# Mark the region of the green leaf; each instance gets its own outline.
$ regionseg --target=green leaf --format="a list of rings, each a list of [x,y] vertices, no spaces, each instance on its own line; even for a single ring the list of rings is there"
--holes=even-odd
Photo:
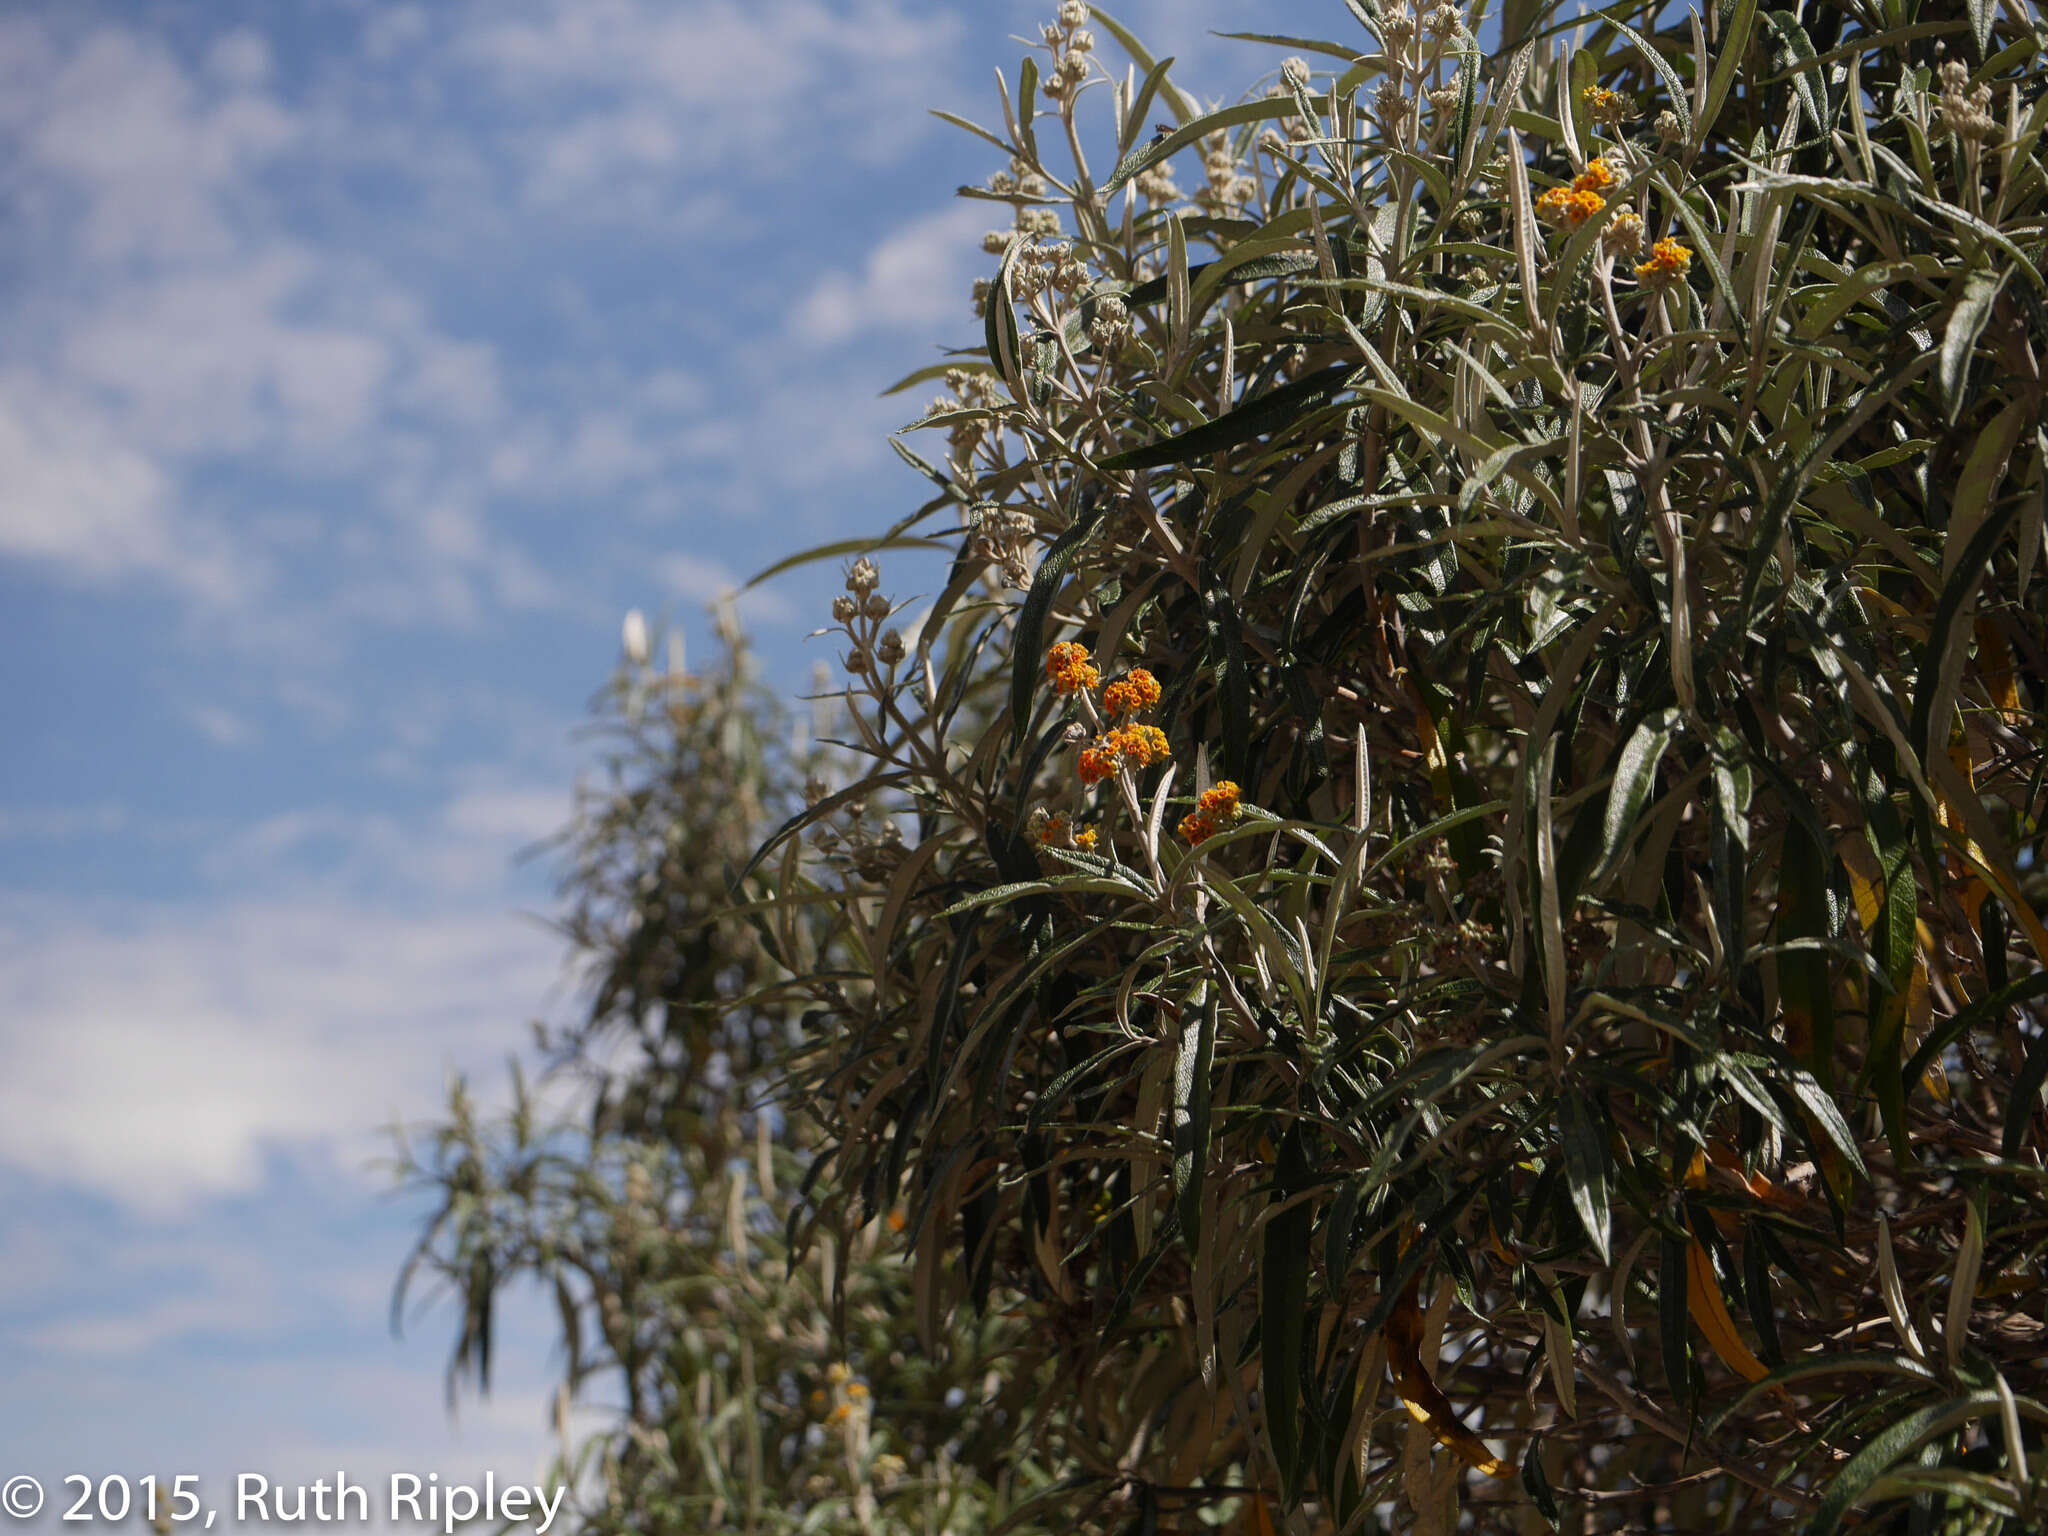
[[[1906,1082],[1919,1082],[1947,1045],[1980,1027],[2000,1025],[2009,1008],[2048,992],[2048,971],[2037,971],[1969,1004],[1935,1026],[1914,1053],[1903,1074]],[[1996,911],[1996,903],[1994,898],[1985,900],[1983,911]],[[2010,1157],[2018,1149],[2016,1144],[2005,1149],[2004,1155]],[[2008,1132],[2013,1118],[2008,1116]]]
[[[1171,56],[1160,60],[1150,67],[1131,102],[1119,136],[1119,154],[1128,153],[1143,125],[1146,114],[1154,97],[1166,80],[1169,69],[1175,61]]]
[[[1815,136],[1828,132],[1830,114],[1824,88],[1815,78],[1820,67],[1810,39],[1792,11],[1772,10],[1764,13],[1766,20],[1778,35],[1783,52],[1780,57],[1789,57],[1792,62],[1788,71],[1796,98],[1808,116]]]
[[[1475,37],[1468,36],[1459,51],[1459,93],[1453,118],[1450,146],[1450,159],[1453,170],[1462,173],[1467,163],[1467,155],[1476,108],[1478,80],[1484,63]]]
[[[1586,1096],[1568,1089],[1559,1096],[1558,1106],[1564,1166],[1573,1206],[1584,1229],[1593,1242],[1603,1264],[1612,1264],[1610,1233],[1611,1220],[1608,1181],[1607,1122],[1595,1116]]]
[[[1522,1486],[1541,1515],[1554,1531],[1560,1528],[1561,1512],[1542,1463],[1542,1436],[1538,1434],[1531,1437],[1521,1462],[1520,1475]]]
[[[842,540],[811,548],[778,561],[749,578],[742,590],[748,590],[787,571],[824,560],[872,554],[888,550],[908,549],[921,550],[949,550],[952,546],[936,538],[896,537],[879,539],[865,538]]]
[[[1342,364],[1275,388],[1233,411],[1173,437],[1102,460],[1098,467],[1107,472],[1123,471],[1187,463],[1240,444],[1300,420],[1307,413],[1340,397],[1356,370]]]
[[[1311,1211],[1306,1201],[1297,1201],[1265,1222],[1260,1280],[1262,1397],[1268,1438],[1280,1470],[1289,1508],[1296,1500],[1301,1469],[1301,1370],[1310,1268]],[[1285,1200],[1308,1180],[1299,1123],[1291,1125],[1281,1142],[1278,1199]]]
[[[1218,1013],[1218,991],[1206,985],[1203,996],[1186,1004],[1174,1071],[1173,1174],[1182,1232],[1191,1253],[1200,1246],[1202,1190],[1209,1150],[1212,1087],[1211,1072]]]
[[[1024,602],[1020,606],[1014,643],[1011,701],[1012,751],[1021,746],[1028,729],[1033,698],[1043,663],[1043,629],[1054,599],[1078,551],[1102,518],[1105,503],[1100,495],[1085,495],[1079,515],[1054,541],[1039,562]],[[1101,487],[1090,486],[1091,493]]]
[[[1608,16],[1605,21],[1630,41],[1650,64],[1665,88],[1670,108],[1678,118],[1684,139],[1690,140],[1693,128],[1692,115],[1686,85],[1672,66],[1650,40],[1616,17]]]
[[[1842,1468],[1830,1482],[1805,1530],[1806,1536],[1831,1536],[1854,1503],[1896,1462],[1936,1436],[1963,1423],[1999,1410],[1996,1392],[1980,1392],[1921,1409],[1887,1426],[1866,1443]]]
[[[1228,107],[1194,118],[1172,133],[1160,137],[1124,157],[1101,190],[1104,196],[1112,194],[1151,166],[1220,129],[1292,115],[1298,109],[1290,96],[1267,98]]]
[[[1036,113],[1036,97],[1039,78],[1036,59],[1028,53],[1020,63],[1016,115],[1020,141],[1028,163],[1036,165],[1040,160],[1033,119]]]
[[[1658,1287],[1659,1337],[1662,1360],[1672,1401],[1689,1416],[1691,1407],[1691,1361],[1687,1292],[1688,1288],[1686,1239],[1667,1233],[1661,1237]]]
[[[1938,374],[1946,419],[1953,424],[1963,402],[1970,362],[1976,342],[1984,329],[2011,268],[1974,267],[1965,273],[1960,292],[1944,330]]]
[[[1968,0],[1968,10],[1972,37],[1980,62],[1985,61],[1989,55],[1998,8],[1997,0]]]
[[[1020,405],[1027,398],[1022,376],[1022,348],[1010,283],[1010,274],[1025,242],[1021,239],[1011,240],[986,296],[984,308],[984,338],[989,360]]]
[[[1675,710],[1666,710],[1641,722],[1626,741],[1616,759],[1606,805],[1597,872],[1610,870],[1629,840],[1654,789],[1657,771],[1672,739],[1679,717]]]
[[[1806,948],[1785,950],[1778,959],[1780,1005],[1785,1016],[1788,1041],[1798,1041],[1804,1061],[1824,1088],[1833,1083],[1834,1023],[1831,965],[1824,950]],[[1796,816],[1788,820],[1781,847],[1777,927],[1781,942],[1820,941],[1829,937],[1830,925],[1827,908],[1828,870],[1833,856],[1826,852],[1803,820]]]

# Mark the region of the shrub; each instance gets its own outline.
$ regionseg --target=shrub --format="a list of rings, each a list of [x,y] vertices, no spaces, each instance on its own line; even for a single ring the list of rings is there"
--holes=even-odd
[[[1512,0],[1498,16],[1347,1],[1363,33],[1302,42],[1258,95],[1205,112],[1111,16],[1069,0],[1008,85],[985,200],[999,211],[976,343],[902,384],[945,383],[902,451],[935,495],[871,546],[948,552],[944,587],[908,622],[865,556],[833,611],[849,682],[837,779],[755,850],[725,918],[757,934],[744,983],[697,974],[702,1017],[802,1016],[792,1053],[749,1066],[794,1123],[820,1128],[790,1251],[853,1244],[899,1209],[923,1348],[966,1383],[985,1496],[955,1519],[1074,1530],[1365,1530],[1755,1530],[2042,1525],[2042,1125],[2044,584],[2033,581],[2044,521],[2042,34],[2030,9],[1867,0],[1791,13],[1737,0],[1696,16],[1643,5],[1585,16]],[[985,1325],[1012,1325],[990,1370],[960,1370]],[[1094,28],[1131,59],[1106,73]]]
[[[629,668],[600,698],[605,774],[579,794],[577,818],[562,836],[564,933],[584,963],[588,1011],[580,1026],[540,1042],[559,1079],[575,1086],[573,1114],[514,1074],[509,1111],[485,1115],[458,1082],[444,1120],[401,1142],[399,1173],[436,1206],[399,1283],[396,1310],[421,1283],[453,1296],[460,1317],[448,1384],[489,1386],[499,1312],[507,1293],[536,1288],[558,1315],[565,1371],[556,1418],[563,1448],[553,1474],[574,1484],[573,1522],[581,1532],[858,1530],[886,1536],[991,1526],[1004,1403],[983,1401],[982,1383],[1012,1322],[963,1316],[919,1347],[916,1278],[893,1249],[896,1210],[795,1257],[782,1236],[819,1134],[799,1105],[768,1103],[793,1020],[761,991],[776,979],[746,924],[728,910],[726,881],[776,816],[798,804],[804,765],[776,745],[780,714],[755,681],[749,651],[728,623],[724,661],[699,674]],[[785,911],[776,930],[786,950],[809,925],[803,912]],[[579,1443],[571,1406],[600,1421]],[[964,1413],[947,1400],[973,1392]]]
[[[1838,1529],[1852,1511],[2041,1523],[2041,1133],[2043,584],[2043,34],[2026,8],[1866,0],[1798,12],[1629,6],[1586,17],[1512,2],[1498,18],[1346,0],[1364,30],[1299,53],[1242,103],[1203,111],[1109,15],[1069,2],[1006,86],[986,200],[997,213],[978,344],[903,383],[945,386],[903,445],[936,494],[875,544],[947,550],[943,589],[892,639],[880,571],[863,558],[836,609],[856,769],[767,843],[746,874],[762,944],[805,1022],[791,1089],[830,1135],[800,1234],[846,1233],[901,1207],[927,1308],[1023,1313],[1007,1379],[1057,1382],[1011,1438],[1068,1474],[1022,1517],[1062,1528],[1362,1529],[1392,1506],[1406,1529],[1751,1529]],[[899,828],[799,858],[799,835],[857,801]],[[1095,28],[1132,60],[1105,72]]]

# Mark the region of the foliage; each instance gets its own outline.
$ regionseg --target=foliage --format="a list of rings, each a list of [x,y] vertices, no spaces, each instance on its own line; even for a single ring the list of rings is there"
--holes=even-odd
[[[754,680],[749,652],[728,623],[724,663],[705,673],[626,671],[602,697],[605,782],[580,792],[577,819],[562,838],[565,933],[588,966],[585,1022],[541,1047],[578,1088],[584,1114],[572,1122],[515,1073],[509,1111],[484,1115],[458,1082],[445,1120],[401,1148],[400,1173],[438,1205],[399,1284],[397,1307],[422,1279],[453,1295],[461,1317],[449,1380],[489,1386],[496,1318],[507,1292],[535,1285],[558,1311],[566,1372],[556,1414],[563,1447],[555,1475],[574,1483],[584,1532],[837,1529],[884,1533],[986,1527],[997,1508],[986,1467],[1000,1446],[1004,1404],[983,1402],[983,1379],[1010,1325],[963,1316],[934,1351],[917,1344],[913,1279],[891,1242],[897,1212],[792,1259],[782,1234],[818,1134],[800,1108],[771,1102],[792,1020],[758,993],[772,975],[745,924],[727,910],[726,883],[776,815],[797,804],[794,763],[773,742],[778,712]],[[600,1414],[601,1430],[577,1445],[570,1410],[581,1401]],[[947,1395],[972,1393],[972,1407],[956,1414]],[[788,944],[804,919],[794,916],[778,930]]]
[[[1058,1529],[1402,1528],[1764,1530],[2043,1524],[2042,1179],[2043,605],[2043,32],[2030,6],[1870,0],[1793,9],[1627,5],[1584,18],[1513,0],[1496,16],[1346,0],[1363,32],[1304,42],[1261,95],[1206,112],[1107,14],[1070,2],[1005,88],[1000,130],[965,123],[1009,162],[973,195],[1004,211],[977,344],[904,383],[946,382],[904,452],[938,494],[872,546],[936,539],[955,552],[943,589],[900,635],[864,558],[837,607],[855,768],[759,851],[743,886],[763,949],[805,1021],[790,1089],[830,1134],[798,1239],[836,1242],[900,1207],[930,1307],[945,1318],[1023,1312],[1004,1379],[1060,1382],[1005,1439],[1068,1476],[1023,1518]],[[799,852],[850,801],[868,807],[870,834]],[[1122,44],[1132,67],[1106,74],[1090,25]]]
[[[1510,0],[1499,15],[1345,2],[1365,31],[1297,50],[1263,94],[1205,112],[1112,17],[1068,0],[980,135],[1008,161],[974,196],[1005,209],[977,345],[904,382],[946,381],[906,456],[938,494],[871,545],[951,548],[943,590],[907,624],[863,557],[832,613],[848,673],[844,735],[801,808],[740,663],[715,680],[629,678],[618,697],[627,746],[572,837],[570,930],[594,957],[592,1015],[562,1053],[600,1075],[588,1128],[543,1128],[528,1100],[488,1127],[459,1098],[410,1171],[444,1200],[415,1260],[463,1299],[457,1370],[487,1371],[494,1298],[526,1276],[558,1289],[572,1386],[603,1375],[624,1386],[589,1524],[609,1530],[744,1528],[1368,1529],[2012,1529],[2043,1524],[2044,966],[2044,518],[2042,30],[2026,6],[1877,0],[1806,9],[1621,7],[1589,18]],[[1084,152],[1102,131],[1118,163],[1099,179]],[[1091,22],[1133,61],[1106,74]],[[749,859],[762,811],[789,818]]]

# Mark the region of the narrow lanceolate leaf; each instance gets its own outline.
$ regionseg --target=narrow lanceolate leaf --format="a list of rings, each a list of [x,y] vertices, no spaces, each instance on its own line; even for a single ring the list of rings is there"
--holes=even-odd
[[[1494,1456],[1482,1439],[1465,1424],[1420,1358],[1424,1321],[1417,1303],[1419,1275],[1411,1276],[1384,1324],[1384,1338],[1395,1387],[1411,1417],[1469,1466],[1491,1477],[1506,1477],[1511,1465]]]
[[[1612,867],[1630,838],[1654,789],[1657,772],[1673,735],[1678,713],[1667,710],[1641,722],[1628,738],[1615,761],[1613,781],[1608,793],[1600,856],[1596,868],[1604,872]]]
[[[1721,1361],[1751,1383],[1763,1379],[1770,1371],[1755,1355],[1738,1332],[1719,1285],[1710,1253],[1696,1235],[1687,1243],[1687,1305],[1694,1322]]]
[[[1757,0],[1738,0],[1723,29],[1721,48],[1708,85],[1705,108],[1696,120],[1691,141],[1695,146],[1702,142],[1717,120],[1734,84],[1745,54],[1758,9]]]
[[[1998,1394],[1986,1390],[1925,1407],[1881,1429],[1833,1476],[1804,1530],[1806,1536],[1832,1536],[1850,1509],[1888,1469],[1931,1440],[1966,1422],[1998,1412]]]
[[[1947,420],[1953,423],[1961,406],[1974,347],[1986,324],[2011,268],[1995,270],[1980,268],[1969,271],[1963,279],[1961,292],[1951,312],[1943,336],[1938,375]]]
[[[1145,170],[1218,130],[1290,115],[1296,110],[1291,97],[1274,97],[1236,105],[1203,115],[1133,151],[1122,160],[1102,188],[1103,195],[1112,194]]]
[[[1573,1206],[1584,1229],[1593,1242],[1603,1264],[1612,1263],[1610,1247],[1610,1209],[1607,1166],[1609,1128],[1603,1116],[1599,1116],[1583,1094],[1567,1090],[1559,1098],[1560,1132],[1566,1174]]]
[[[1218,992],[1209,985],[1185,1009],[1174,1073],[1173,1174],[1182,1232],[1191,1253],[1199,1249],[1201,1236],[1201,1200],[1209,1146],[1211,1106],[1211,1070],[1218,1013]]]
[[[1828,953],[1818,945],[1829,936],[1827,857],[1803,821],[1795,817],[1788,820],[1780,859],[1778,916],[1780,945],[1809,945],[1813,947],[1783,949],[1778,958],[1779,997],[1784,1016],[1786,1046],[1806,1064],[1825,1089],[1833,1084],[1834,1028],[1832,975]]]
[[[1356,370],[1342,364],[1273,389],[1237,409],[1173,437],[1105,459],[1097,466],[1106,473],[1190,463],[1296,423],[1311,411],[1339,399]]]
[[[1976,1297],[1985,1239],[1984,1223],[1977,1201],[1973,1199],[1967,1204],[1965,1232],[1952,1276],[1944,1327],[1944,1341],[1948,1366],[1952,1374],[1959,1368],[1963,1349],[1967,1341],[1971,1314]]]
[[[1633,28],[1616,18],[1608,17],[1607,22],[1634,44],[1639,52],[1650,64],[1665,88],[1669,108],[1678,118],[1682,136],[1689,140],[1692,133],[1692,114],[1684,82],[1656,47]]]
[[[1543,1518],[1554,1531],[1560,1528],[1561,1511],[1542,1462],[1542,1435],[1534,1435],[1530,1440],[1521,1463],[1521,1479],[1523,1488]]]
[[[1659,1335],[1663,1364],[1671,1400],[1685,1413],[1691,1413],[1691,1359],[1688,1330],[1688,1279],[1690,1238],[1680,1238],[1667,1233],[1661,1239],[1658,1283]]]
[[[1105,504],[1098,496],[1088,496],[1070,526],[1049,547],[1034,572],[1031,587],[1018,613],[1013,662],[1011,698],[1012,751],[1022,745],[1031,718],[1033,698],[1042,672],[1044,651],[1043,638],[1045,621],[1066,574],[1081,547],[1102,517]]]
[[[1854,840],[1844,843],[1845,854],[1854,849],[1855,857],[1845,859],[1861,923],[1882,968],[1882,979],[1871,978],[1867,989],[1870,1024],[1865,1072],[1874,1091],[1895,1159],[1905,1168],[1915,1161],[1905,1120],[1904,1039],[1911,984],[1918,961],[1917,887],[1905,831],[1894,825],[1880,847],[1875,868],[1869,865],[1869,854]],[[1884,814],[1889,807],[1879,801],[1875,809]]]
[[[1295,1500],[1301,1468],[1301,1372],[1310,1267],[1311,1212],[1306,1202],[1298,1201],[1268,1219],[1264,1229],[1260,1284],[1262,1394],[1268,1441],[1280,1470],[1289,1507]],[[1288,1199],[1289,1186],[1307,1181],[1298,1125],[1286,1133],[1280,1155],[1280,1199]]]

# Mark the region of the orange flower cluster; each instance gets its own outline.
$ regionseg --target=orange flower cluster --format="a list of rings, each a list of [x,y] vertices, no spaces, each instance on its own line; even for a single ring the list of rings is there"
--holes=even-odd
[[[1659,285],[1683,277],[1689,268],[1693,253],[1686,246],[1672,239],[1664,238],[1655,243],[1649,260],[1635,266],[1637,279],[1647,285]]]
[[[1241,794],[1239,786],[1233,781],[1223,780],[1199,796],[1198,809],[1183,818],[1179,825],[1180,836],[1191,845],[1198,844],[1214,834],[1238,816]]]
[[[1547,190],[1536,199],[1535,208],[1539,216],[1575,229],[1605,209],[1607,201],[1601,194],[1615,186],[1617,178],[1605,159],[1595,159],[1577,176],[1569,188],[1555,187]]]
[[[1605,158],[1596,158],[1588,164],[1586,168],[1573,182],[1574,190],[1604,193],[1616,185],[1617,177]]]
[[[1170,756],[1170,746],[1163,732],[1157,727],[1145,724],[1114,728],[1092,745],[1082,750],[1078,762],[1078,774],[1084,786],[1092,786],[1115,773],[1120,763],[1127,759],[1140,768]]]
[[[1156,706],[1161,696],[1160,685],[1150,672],[1143,668],[1135,668],[1123,678],[1109,685],[1103,692],[1103,702],[1106,713],[1113,719],[1136,714]]]
[[[1078,773],[1083,785],[1090,787],[1113,775],[1124,760],[1142,768],[1171,755],[1166,735],[1156,726],[1127,723],[1114,726],[1079,754]],[[1135,668],[1103,690],[1102,709],[1109,719],[1126,721],[1158,704],[1163,693],[1159,682],[1147,669]],[[1045,668],[1056,692],[1062,696],[1088,692],[1100,685],[1100,671],[1089,662],[1087,649],[1075,642],[1062,642],[1050,647]],[[1076,846],[1092,846],[1093,833],[1075,835]]]
[[[1093,689],[1100,684],[1100,671],[1090,663],[1086,647],[1074,642],[1060,642],[1052,646],[1048,654],[1046,670],[1056,693],[1062,697]]]
[[[1130,759],[1138,766],[1143,767],[1170,756],[1170,747],[1165,735],[1158,727],[1149,725],[1132,725],[1111,730],[1099,743],[1102,748],[1118,756]]]

